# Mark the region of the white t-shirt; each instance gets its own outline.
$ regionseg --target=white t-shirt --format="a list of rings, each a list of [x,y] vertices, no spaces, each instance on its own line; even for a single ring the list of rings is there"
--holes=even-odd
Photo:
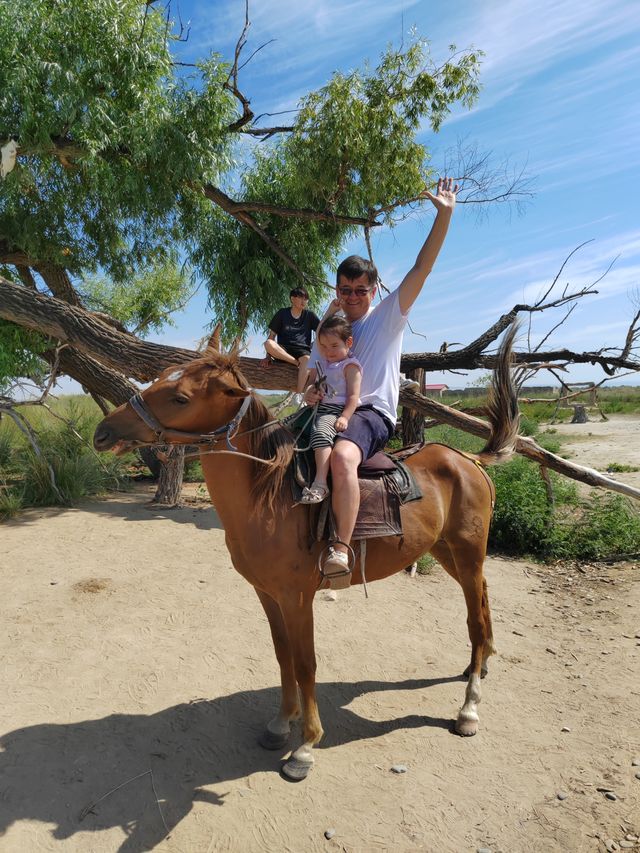
[[[362,365],[362,378],[360,396],[361,405],[371,405],[395,426],[397,416],[397,407],[399,395],[400,365],[404,329],[407,322],[408,314],[402,314],[399,304],[399,292],[397,288],[379,303],[371,308],[363,317],[352,323],[353,337],[352,354]],[[314,341],[309,364],[313,368],[321,356]]]

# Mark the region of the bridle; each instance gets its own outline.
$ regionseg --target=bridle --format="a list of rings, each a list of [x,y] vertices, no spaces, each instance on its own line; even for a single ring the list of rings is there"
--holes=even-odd
[[[203,434],[165,428],[157,419],[148,407],[141,394],[135,394],[128,402],[135,413],[156,435],[157,443],[162,444],[170,444],[172,439],[188,439],[188,444],[201,445],[213,444],[219,441],[221,436],[225,434],[227,447],[232,451],[238,452],[237,448],[233,445],[231,440],[236,434],[242,420],[247,412],[252,400],[251,389],[247,389],[251,392],[245,397],[236,415],[227,423],[208,433]]]
[[[205,453],[219,453],[232,452],[240,456],[252,459],[263,464],[271,464],[274,460],[265,460],[240,452],[231,441],[236,435],[243,435],[261,430],[276,423],[285,426],[288,419],[295,417],[298,413],[288,416],[281,421],[273,420],[252,429],[238,433],[239,426],[248,410],[253,398],[253,389],[248,388],[249,393],[244,399],[236,415],[227,423],[208,433],[202,434],[167,428],[162,425],[148,407],[141,394],[138,393],[131,397],[128,402],[134,412],[154,433],[156,437],[156,441],[147,444],[172,444],[171,439],[178,439],[183,442],[198,446],[216,444],[224,434],[228,451],[201,451]],[[319,373],[315,383],[316,387],[326,387],[326,377],[323,375],[319,364],[317,366]],[[317,404],[310,409],[310,419],[315,419]],[[302,448],[293,446],[296,452],[304,452],[310,448]],[[308,422],[301,428],[302,432]]]

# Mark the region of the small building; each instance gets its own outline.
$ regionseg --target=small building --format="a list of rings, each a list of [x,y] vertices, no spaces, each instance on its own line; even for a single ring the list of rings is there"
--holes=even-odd
[[[432,396],[437,393],[439,397],[442,397],[442,393],[448,390],[448,385],[444,384],[427,384],[425,387],[425,396]]]

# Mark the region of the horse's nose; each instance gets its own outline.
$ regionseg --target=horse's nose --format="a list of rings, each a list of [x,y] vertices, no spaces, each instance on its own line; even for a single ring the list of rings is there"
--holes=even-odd
[[[93,443],[95,449],[99,451],[107,450],[112,447],[116,440],[110,427],[105,422],[101,422],[97,427],[94,434]]]

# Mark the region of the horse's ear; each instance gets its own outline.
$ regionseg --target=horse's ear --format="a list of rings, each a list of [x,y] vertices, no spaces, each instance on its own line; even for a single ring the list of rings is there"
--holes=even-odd
[[[216,353],[220,353],[220,344],[221,330],[222,328],[219,322],[214,329],[211,335],[205,350],[205,354],[209,351]]]
[[[234,340],[227,354],[230,358],[234,359],[238,358],[242,341],[238,335]]]

